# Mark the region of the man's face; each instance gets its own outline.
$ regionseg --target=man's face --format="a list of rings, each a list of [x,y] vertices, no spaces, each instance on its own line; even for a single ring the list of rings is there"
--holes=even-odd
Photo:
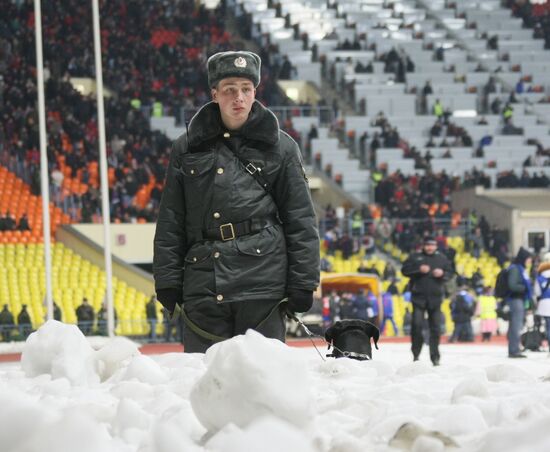
[[[433,254],[436,250],[437,248],[437,244],[432,242],[427,242],[429,243],[425,243],[423,247],[425,253],[429,255]]]
[[[212,98],[219,106],[223,123],[230,130],[235,130],[241,127],[245,123],[247,119],[255,99],[255,95],[256,91],[252,82],[248,78],[233,77],[221,79],[216,88],[211,89]]]

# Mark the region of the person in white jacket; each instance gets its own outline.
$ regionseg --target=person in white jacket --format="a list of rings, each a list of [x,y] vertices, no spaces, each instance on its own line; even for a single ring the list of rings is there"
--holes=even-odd
[[[536,311],[536,315],[540,316],[544,321],[546,337],[550,348],[550,252],[547,252],[544,256],[537,270],[538,275],[535,284],[535,294],[538,300],[538,303]]]

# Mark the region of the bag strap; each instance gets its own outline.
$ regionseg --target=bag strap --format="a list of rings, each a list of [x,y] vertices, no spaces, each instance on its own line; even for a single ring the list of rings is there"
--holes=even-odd
[[[262,168],[260,168],[255,165],[243,156],[238,153],[234,147],[234,143],[227,139],[223,141],[226,145],[226,146],[237,158],[240,162],[243,169],[255,179],[258,183],[267,193],[271,195],[274,200],[271,185],[268,181],[264,176],[262,172]]]
[[[278,212],[279,208],[276,200],[274,195],[272,191],[272,186],[264,176],[261,168],[257,167],[251,162],[236,152],[230,140],[223,140],[226,146],[240,162],[243,169],[246,173],[251,175],[266,192],[270,195],[274,202],[277,209],[276,216],[280,223],[282,223]]]
[[[233,145],[229,140],[225,140],[227,147],[235,156],[239,160],[244,171],[252,176],[257,182],[271,197],[277,209],[276,216],[281,224],[283,223],[280,217],[278,204],[272,190],[272,186],[264,176],[261,169],[255,165],[243,156],[238,153],[233,147]]]
[[[238,153],[229,145],[228,147],[241,163],[243,169],[255,179],[258,183],[269,195],[273,197],[272,188],[267,179],[263,176],[262,169],[256,166],[251,162]]]

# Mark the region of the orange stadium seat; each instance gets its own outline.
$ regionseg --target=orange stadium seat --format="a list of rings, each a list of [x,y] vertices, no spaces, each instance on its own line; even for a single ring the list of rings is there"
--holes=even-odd
[[[111,167],[108,170],[108,183],[110,187],[113,187],[115,184],[116,180],[115,173],[115,169]]]

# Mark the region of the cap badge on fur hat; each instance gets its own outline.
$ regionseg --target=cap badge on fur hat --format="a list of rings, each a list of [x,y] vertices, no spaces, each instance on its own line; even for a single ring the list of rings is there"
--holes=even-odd
[[[261,68],[261,59],[257,54],[247,51],[227,51],[217,53],[211,56],[207,62],[208,80],[209,86],[213,88],[223,79],[233,77],[250,79],[256,88],[260,82]]]
[[[246,61],[243,57],[239,57],[235,59],[234,64],[237,67],[241,68],[245,68],[247,66],[247,62]]]

